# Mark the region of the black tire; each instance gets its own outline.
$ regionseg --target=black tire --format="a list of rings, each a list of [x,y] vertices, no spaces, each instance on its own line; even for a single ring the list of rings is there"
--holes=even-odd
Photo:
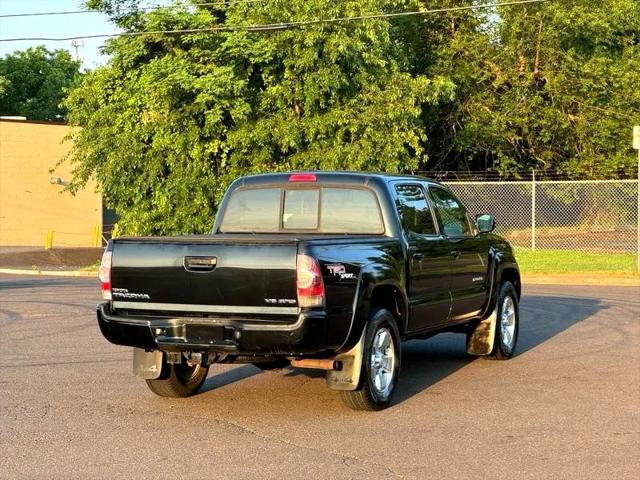
[[[494,346],[491,354],[498,360],[505,360],[513,357],[517,344],[519,329],[519,304],[516,289],[512,283],[505,281],[501,285],[498,295],[497,304],[497,313],[495,333]],[[504,332],[502,326],[504,309],[508,304],[507,298],[511,299],[513,310],[513,333],[509,335],[508,332]]]
[[[381,309],[372,311],[367,327],[363,352],[362,368],[358,388],[352,391],[341,391],[342,400],[348,407],[354,410],[374,411],[381,410],[389,406],[396,387],[400,370],[401,356],[401,345],[399,332],[393,315],[388,310]],[[389,332],[393,346],[392,356],[393,360],[391,369],[392,374],[387,387],[382,393],[374,383],[372,370],[374,343],[379,334],[387,336],[383,331]]]
[[[169,364],[165,362],[163,365],[161,376],[157,379],[146,380],[149,389],[157,395],[164,397],[188,397],[197,393],[206,379],[209,367],[205,367],[198,365],[190,366],[184,358],[181,364]]]
[[[285,358],[276,358],[257,362],[252,362],[252,364],[261,370],[265,371],[278,370],[286,367],[291,363]]]

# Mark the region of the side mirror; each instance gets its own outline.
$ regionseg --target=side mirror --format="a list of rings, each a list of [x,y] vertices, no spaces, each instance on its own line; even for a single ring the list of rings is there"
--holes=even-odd
[[[493,215],[487,214],[478,214],[475,218],[475,222],[477,229],[480,233],[487,233],[492,232],[495,228],[495,219]]]

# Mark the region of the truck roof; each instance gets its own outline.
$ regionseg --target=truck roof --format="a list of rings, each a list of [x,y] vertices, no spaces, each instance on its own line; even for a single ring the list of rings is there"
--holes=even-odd
[[[315,176],[318,182],[329,182],[336,181],[340,183],[352,183],[365,185],[374,180],[386,182],[397,180],[405,180],[412,179],[421,181],[425,181],[439,185],[439,182],[426,177],[415,175],[380,172],[331,171],[293,171],[272,173],[251,175],[243,177],[237,180],[242,185],[254,185],[270,183],[290,183],[292,176],[298,175],[302,177],[305,175],[311,175]]]

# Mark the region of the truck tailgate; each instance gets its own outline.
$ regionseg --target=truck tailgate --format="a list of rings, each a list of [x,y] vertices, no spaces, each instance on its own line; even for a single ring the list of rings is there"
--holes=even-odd
[[[190,315],[270,315],[297,314],[296,277],[296,257],[298,245],[296,240],[257,241],[251,238],[220,238],[206,237],[181,237],[116,239],[113,244],[112,281],[113,308],[139,310]]]

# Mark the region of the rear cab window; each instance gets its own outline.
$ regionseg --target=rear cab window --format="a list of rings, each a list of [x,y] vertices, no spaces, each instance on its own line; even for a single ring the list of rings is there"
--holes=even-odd
[[[272,233],[303,232],[333,234],[383,234],[385,230],[377,197],[370,189],[363,187],[315,185],[303,188],[289,186],[245,188],[233,191],[227,203],[219,229],[220,233]]]
[[[279,215],[281,199],[281,189],[275,188],[261,188],[259,189],[235,191],[231,199],[227,204],[224,213],[223,224],[220,231],[237,232],[271,232],[278,231],[279,225]]]

